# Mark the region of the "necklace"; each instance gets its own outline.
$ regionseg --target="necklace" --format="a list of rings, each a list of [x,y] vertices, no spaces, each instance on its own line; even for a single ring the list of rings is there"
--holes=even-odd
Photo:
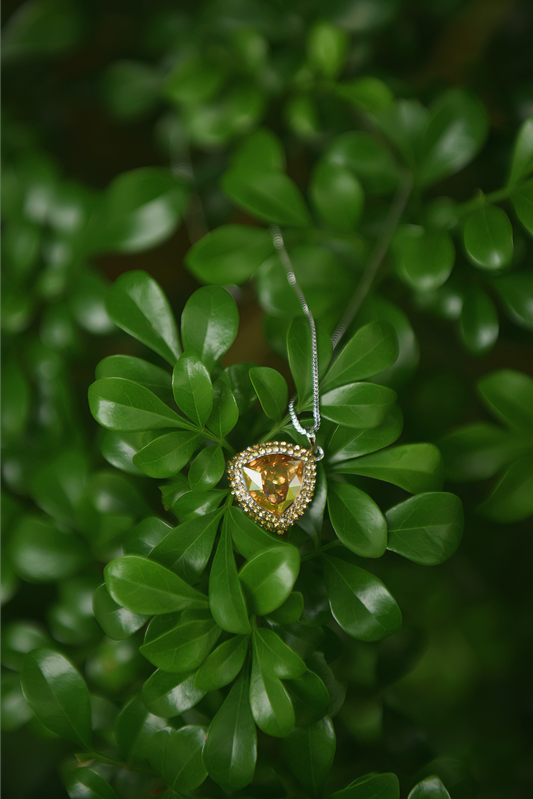
[[[299,422],[294,405],[295,398],[290,400],[289,409],[292,424],[297,432],[308,438],[309,449],[282,441],[254,445],[237,454],[228,464],[228,475],[232,494],[246,514],[263,527],[282,534],[303,514],[313,496],[316,479],[316,462],[324,457],[323,449],[316,444],[316,435],[320,426],[320,406],[318,356],[315,322],[296,277],[279,228],[274,225],[271,229],[274,244],[287,275],[288,282],[294,289],[309,323],[311,334],[312,373],[313,393],[313,425],[305,427]]]

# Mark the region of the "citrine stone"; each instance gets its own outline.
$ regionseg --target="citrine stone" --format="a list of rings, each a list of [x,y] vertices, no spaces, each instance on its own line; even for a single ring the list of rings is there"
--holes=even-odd
[[[243,465],[242,469],[247,489],[250,495],[260,507],[279,516],[296,500],[302,488],[304,465],[302,460],[291,455],[278,453],[261,456]]]

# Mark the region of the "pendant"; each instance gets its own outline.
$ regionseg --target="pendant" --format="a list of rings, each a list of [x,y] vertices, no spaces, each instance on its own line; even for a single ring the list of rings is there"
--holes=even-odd
[[[239,453],[228,463],[227,470],[232,493],[245,513],[264,528],[282,534],[303,514],[312,498],[315,486],[316,474],[315,455],[313,449],[307,449],[284,442],[269,442],[264,444],[256,444]]]

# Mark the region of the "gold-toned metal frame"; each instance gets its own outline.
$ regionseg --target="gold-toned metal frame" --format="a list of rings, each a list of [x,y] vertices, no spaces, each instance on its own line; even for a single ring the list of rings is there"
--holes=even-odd
[[[313,496],[316,480],[316,469],[315,460],[312,449],[307,449],[285,442],[269,442],[264,444],[256,444],[237,454],[227,465],[227,471],[232,494],[247,515],[264,528],[282,534],[304,513]],[[284,454],[301,460],[304,464],[301,490],[292,504],[279,516],[261,507],[253,498],[247,489],[243,473],[243,466],[260,457],[274,454]]]

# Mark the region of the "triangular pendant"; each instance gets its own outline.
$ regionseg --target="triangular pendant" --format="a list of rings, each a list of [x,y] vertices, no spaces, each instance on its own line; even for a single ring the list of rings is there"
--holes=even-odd
[[[244,511],[256,522],[267,529],[274,530],[281,534],[303,514],[313,495],[316,477],[315,459],[312,450],[283,442],[272,442],[250,447],[237,455],[228,463],[228,474],[232,492]]]

